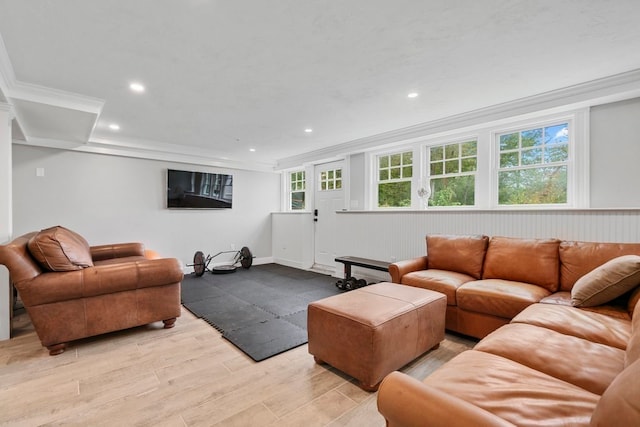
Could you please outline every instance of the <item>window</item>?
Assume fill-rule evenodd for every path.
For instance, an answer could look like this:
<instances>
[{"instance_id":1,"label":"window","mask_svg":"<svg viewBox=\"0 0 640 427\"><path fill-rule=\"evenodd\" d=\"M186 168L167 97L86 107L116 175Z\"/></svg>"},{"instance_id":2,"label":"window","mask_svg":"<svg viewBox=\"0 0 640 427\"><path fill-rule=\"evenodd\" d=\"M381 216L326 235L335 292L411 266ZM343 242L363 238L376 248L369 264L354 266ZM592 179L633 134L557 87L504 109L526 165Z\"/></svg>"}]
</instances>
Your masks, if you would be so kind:
<instances>
[{"instance_id":1,"label":"window","mask_svg":"<svg viewBox=\"0 0 640 427\"><path fill-rule=\"evenodd\" d=\"M320 191L338 190L342 189L342 169L334 169L320 172L319 181Z\"/></svg>"},{"instance_id":2,"label":"window","mask_svg":"<svg viewBox=\"0 0 640 427\"><path fill-rule=\"evenodd\" d=\"M378 180L377 184L378 194L378 207L411 207L411 182L413 174L413 151L377 156L377 172Z\"/></svg>"},{"instance_id":3,"label":"window","mask_svg":"<svg viewBox=\"0 0 640 427\"><path fill-rule=\"evenodd\" d=\"M305 172L303 171L290 172L290 210L305 210L305 191L306 187L305 178Z\"/></svg>"},{"instance_id":4,"label":"window","mask_svg":"<svg viewBox=\"0 0 640 427\"><path fill-rule=\"evenodd\" d=\"M569 123L565 122L557 124L498 134L496 143L498 144L498 205L566 204L568 200Z\"/></svg>"},{"instance_id":5,"label":"window","mask_svg":"<svg viewBox=\"0 0 640 427\"><path fill-rule=\"evenodd\" d=\"M475 181L477 166L477 140L428 147L428 165L431 193L428 204L430 206L475 206Z\"/></svg>"}]
</instances>

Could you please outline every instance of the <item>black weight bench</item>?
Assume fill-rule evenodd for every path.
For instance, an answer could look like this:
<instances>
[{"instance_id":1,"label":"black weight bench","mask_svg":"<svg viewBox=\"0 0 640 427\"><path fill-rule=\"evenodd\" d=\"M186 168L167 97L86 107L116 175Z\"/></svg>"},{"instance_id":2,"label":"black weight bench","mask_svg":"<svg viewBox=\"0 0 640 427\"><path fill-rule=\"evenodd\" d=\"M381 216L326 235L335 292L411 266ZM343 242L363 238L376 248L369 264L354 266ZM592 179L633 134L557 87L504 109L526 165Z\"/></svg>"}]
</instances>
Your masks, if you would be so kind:
<instances>
[{"instance_id":1,"label":"black weight bench","mask_svg":"<svg viewBox=\"0 0 640 427\"><path fill-rule=\"evenodd\" d=\"M349 256L345 256L341 257L336 257L334 261L344 263L344 279L341 279L336 282L336 286L340 289L345 290L350 290L362 287L368 285L364 279L357 279L351 275L351 267L354 266L366 268L381 271L388 272L390 263L388 262L364 258Z\"/></svg>"}]
</instances>

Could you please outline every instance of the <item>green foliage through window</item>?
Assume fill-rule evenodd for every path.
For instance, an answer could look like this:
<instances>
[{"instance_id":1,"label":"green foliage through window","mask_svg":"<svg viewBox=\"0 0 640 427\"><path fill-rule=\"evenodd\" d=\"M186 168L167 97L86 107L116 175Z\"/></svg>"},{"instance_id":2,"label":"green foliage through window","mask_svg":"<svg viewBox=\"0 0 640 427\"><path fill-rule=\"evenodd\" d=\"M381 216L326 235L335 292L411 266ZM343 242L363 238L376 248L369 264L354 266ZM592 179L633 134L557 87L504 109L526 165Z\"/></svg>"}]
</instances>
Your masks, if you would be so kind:
<instances>
[{"instance_id":1,"label":"green foliage through window","mask_svg":"<svg viewBox=\"0 0 640 427\"><path fill-rule=\"evenodd\" d=\"M411 179L413 175L413 151L378 156L378 207L411 207Z\"/></svg>"},{"instance_id":2,"label":"green foliage through window","mask_svg":"<svg viewBox=\"0 0 640 427\"><path fill-rule=\"evenodd\" d=\"M563 204L567 203L569 144L569 129L568 122L554 125L499 135L498 205Z\"/></svg>"},{"instance_id":3,"label":"green foliage through window","mask_svg":"<svg viewBox=\"0 0 640 427\"><path fill-rule=\"evenodd\" d=\"M429 147L429 174L431 190L431 196L428 202L429 206L475 206L475 175L477 168L477 140Z\"/></svg>"}]
</instances>

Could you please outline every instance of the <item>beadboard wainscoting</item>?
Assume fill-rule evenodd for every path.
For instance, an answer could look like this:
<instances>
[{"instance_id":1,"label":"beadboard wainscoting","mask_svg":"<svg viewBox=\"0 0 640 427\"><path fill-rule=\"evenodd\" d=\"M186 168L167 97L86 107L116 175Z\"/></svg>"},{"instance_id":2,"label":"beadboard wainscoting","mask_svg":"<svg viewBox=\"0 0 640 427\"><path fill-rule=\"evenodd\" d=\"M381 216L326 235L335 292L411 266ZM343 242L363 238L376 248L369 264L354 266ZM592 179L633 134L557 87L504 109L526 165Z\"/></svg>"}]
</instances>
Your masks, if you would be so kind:
<instances>
[{"instance_id":1,"label":"beadboard wainscoting","mask_svg":"<svg viewBox=\"0 0 640 427\"><path fill-rule=\"evenodd\" d=\"M532 210L476 211L344 211L338 213L334 238L338 241L336 256L350 255L388 261L408 259L425 253L425 235L430 234L484 234L490 236L502 236L528 238L556 238L567 240L614 242L640 242L640 209L628 209L608 210L593 209L589 210ZM313 225L311 217L305 215L273 214L273 255L276 262L304 268L312 262L313 240ZM388 280L388 275L369 270L354 268L353 275L371 280ZM336 264L336 277L342 276L342 264Z\"/></svg>"}]
</instances>

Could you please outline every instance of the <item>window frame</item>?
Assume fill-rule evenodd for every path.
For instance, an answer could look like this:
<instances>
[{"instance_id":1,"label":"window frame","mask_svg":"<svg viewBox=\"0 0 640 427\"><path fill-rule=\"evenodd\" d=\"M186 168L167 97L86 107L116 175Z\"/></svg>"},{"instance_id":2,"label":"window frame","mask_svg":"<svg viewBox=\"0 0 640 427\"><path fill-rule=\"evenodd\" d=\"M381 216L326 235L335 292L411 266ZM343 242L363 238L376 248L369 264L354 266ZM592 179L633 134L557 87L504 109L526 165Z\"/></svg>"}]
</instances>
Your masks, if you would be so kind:
<instances>
[{"instance_id":1,"label":"window frame","mask_svg":"<svg viewBox=\"0 0 640 427\"><path fill-rule=\"evenodd\" d=\"M416 185L416 170L420 175L420 160L416 163L416 159L420 159L419 154L416 153L416 146L400 146L382 151L378 151L371 153L371 185L372 191L370 192L371 196L371 207L375 210L410 210L415 208L416 199L414 192ZM395 206L381 207L378 200L380 180L379 158L383 156L392 156L398 154L402 155L410 152L412 155L412 177L390 180L389 183L402 182L410 182L410 202L409 206ZM406 167L401 163L400 168Z\"/></svg>"},{"instance_id":2,"label":"window frame","mask_svg":"<svg viewBox=\"0 0 640 427\"><path fill-rule=\"evenodd\" d=\"M588 108L557 114L542 116L526 120L520 120L506 123L502 126L492 126L490 131L491 173L491 201L490 208L494 210L554 210L586 208L589 202L589 153ZM503 205L499 204L498 176L500 171L500 161L499 136L507 134L557 125L567 123L568 127L568 157L565 163L567 167L567 202L559 204L548 203L544 204L525 204Z\"/></svg>"},{"instance_id":3,"label":"window frame","mask_svg":"<svg viewBox=\"0 0 640 427\"><path fill-rule=\"evenodd\" d=\"M434 210L463 209L472 209L478 207L479 170L481 165L480 158L480 150L481 142L479 136L474 134L461 134L453 138L441 139L435 139L423 145L424 154L422 158L424 162L423 172L419 179L421 183L420 187L429 186L430 192L429 197L426 202L419 200L420 205L425 209ZM448 145L457 144L461 145L468 142L475 142L476 146L476 151L475 155L476 163L476 169L472 172L459 172L455 174L448 174L444 173L434 178L431 174L431 149L435 147L444 147ZM428 201L433 196L432 185L432 180L450 177L468 176L474 175L474 205L461 205L457 206L453 205L443 206L429 206ZM460 161L464 157L460 155L456 158ZM443 157L443 169L445 160Z\"/></svg>"},{"instance_id":4,"label":"window frame","mask_svg":"<svg viewBox=\"0 0 640 427\"><path fill-rule=\"evenodd\" d=\"M307 194L308 188L307 181L307 171L303 168L299 169L291 170L287 171L286 180L287 196L287 211L296 212L302 212L309 211L308 204L308 199ZM293 209L293 193L304 193L304 207L301 209ZM299 181L294 181L291 176L302 172L303 176L302 184L303 182L303 189L294 191L292 188L292 184Z\"/></svg>"}]
</instances>

